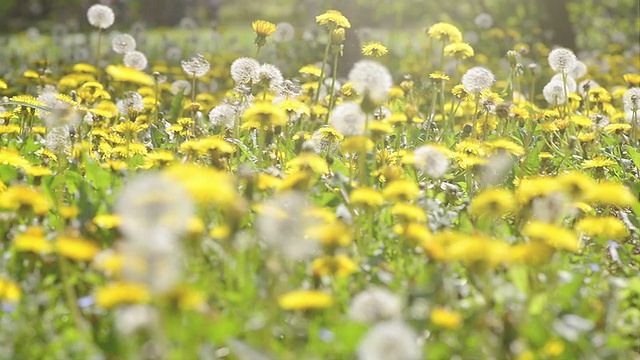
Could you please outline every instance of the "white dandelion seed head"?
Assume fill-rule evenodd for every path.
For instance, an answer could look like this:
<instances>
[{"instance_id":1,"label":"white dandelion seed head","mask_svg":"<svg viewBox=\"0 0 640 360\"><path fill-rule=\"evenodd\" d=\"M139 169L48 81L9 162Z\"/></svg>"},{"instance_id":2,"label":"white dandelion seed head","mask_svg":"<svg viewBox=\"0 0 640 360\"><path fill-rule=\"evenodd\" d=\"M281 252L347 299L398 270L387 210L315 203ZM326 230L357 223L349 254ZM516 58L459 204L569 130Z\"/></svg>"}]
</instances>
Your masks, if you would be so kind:
<instances>
[{"instance_id":1,"label":"white dandelion seed head","mask_svg":"<svg viewBox=\"0 0 640 360\"><path fill-rule=\"evenodd\" d=\"M550 194L533 199L531 203L531 214L534 219L544 222L552 223L559 219L566 217L571 209L571 204L565 195L561 193L555 192Z\"/></svg>"},{"instance_id":2,"label":"white dandelion seed head","mask_svg":"<svg viewBox=\"0 0 640 360\"><path fill-rule=\"evenodd\" d=\"M170 89L173 95L178 95L176 94L182 93L187 96L190 92L192 87L190 82L186 80L176 80L171 84Z\"/></svg>"},{"instance_id":3,"label":"white dandelion seed head","mask_svg":"<svg viewBox=\"0 0 640 360\"><path fill-rule=\"evenodd\" d=\"M581 81L577 86L577 90L579 94L583 97L587 96L589 91L589 90L598 88L602 87L595 81L590 79L588 79Z\"/></svg>"},{"instance_id":4,"label":"white dandelion seed head","mask_svg":"<svg viewBox=\"0 0 640 360\"><path fill-rule=\"evenodd\" d=\"M157 324L158 318L157 310L149 305L141 305L131 305L117 308L115 312L115 328L121 333L125 335L130 335L140 330L151 328Z\"/></svg>"},{"instance_id":5,"label":"white dandelion seed head","mask_svg":"<svg viewBox=\"0 0 640 360\"><path fill-rule=\"evenodd\" d=\"M270 91L277 94L281 92L281 90L284 80L283 76L279 68L271 64L265 63L260 66L257 73L256 82L258 83L267 85L269 90Z\"/></svg>"},{"instance_id":6,"label":"white dandelion seed head","mask_svg":"<svg viewBox=\"0 0 640 360\"><path fill-rule=\"evenodd\" d=\"M384 320L388 320L400 317L403 306L401 299L394 293L387 289L380 287L372 287L359 293L352 299L349 310L349 317L357 321L366 322L376 322Z\"/></svg>"},{"instance_id":7,"label":"white dandelion seed head","mask_svg":"<svg viewBox=\"0 0 640 360\"><path fill-rule=\"evenodd\" d=\"M254 82L258 77L260 67L260 63L256 60L252 58L244 57L235 60L231 65L230 69L230 73L232 78L236 84L250 84Z\"/></svg>"},{"instance_id":8,"label":"white dandelion seed head","mask_svg":"<svg viewBox=\"0 0 640 360\"><path fill-rule=\"evenodd\" d=\"M365 131L366 115L362 110L359 104L351 101L345 101L334 108L330 117L330 125L344 136L352 136L363 135Z\"/></svg>"},{"instance_id":9,"label":"white dandelion seed head","mask_svg":"<svg viewBox=\"0 0 640 360\"><path fill-rule=\"evenodd\" d=\"M144 109L143 98L139 93L132 91L128 92L125 92L123 98L116 102L116 106L120 114L124 116L128 116L130 110L137 111L135 112L140 112Z\"/></svg>"},{"instance_id":10,"label":"white dandelion seed head","mask_svg":"<svg viewBox=\"0 0 640 360\"><path fill-rule=\"evenodd\" d=\"M548 61L550 66L554 71L559 72L563 72L568 73L574 70L577 65L577 58L573 51L565 48L556 48L551 51L548 56Z\"/></svg>"},{"instance_id":11,"label":"white dandelion seed head","mask_svg":"<svg viewBox=\"0 0 640 360\"><path fill-rule=\"evenodd\" d=\"M578 60L573 70L568 73L569 76L574 79L577 80L583 77L587 74L587 69L588 71L586 64L581 61Z\"/></svg>"},{"instance_id":12,"label":"white dandelion seed head","mask_svg":"<svg viewBox=\"0 0 640 360\"><path fill-rule=\"evenodd\" d=\"M44 144L46 148L53 152L57 154L62 153L68 153L71 147L71 143L70 134L69 130L67 126L59 126L48 130L45 136L44 140Z\"/></svg>"},{"instance_id":13,"label":"white dandelion seed head","mask_svg":"<svg viewBox=\"0 0 640 360\"><path fill-rule=\"evenodd\" d=\"M111 43L113 51L119 54L124 54L135 50L137 45L136 41L131 35L124 33L115 35L112 39L112 43Z\"/></svg>"},{"instance_id":14,"label":"white dandelion seed head","mask_svg":"<svg viewBox=\"0 0 640 360\"><path fill-rule=\"evenodd\" d=\"M388 69L383 65L375 61L369 60L361 60L354 64L353 68L349 72L348 78L353 84L354 89L362 96L368 96L371 101L378 104L383 103L387 98L393 84L393 79Z\"/></svg>"},{"instance_id":15,"label":"white dandelion seed head","mask_svg":"<svg viewBox=\"0 0 640 360\"><path fill-rule=\"evenodd\" d=\"M209 115L209 119L212 125L217 126L221 126L225 128L229 129L233 128L238 112L237 108L232 105L224 103L215 107L210 111Z\"/></svg>"},{"instance_id":16,"label":"white dandelion seed head","mask_svg":"<svg viewBox=\"0 0 640 360\"><path fill-rule=\"evenodd\" d=\"M298 79L294 79L292 80L284 80L281 87L279 95L288 98L295 98L303 94L303 89Z\"/></svg>"},{"instance_id":17,"label":"white dandelion seed head","mask_svg":"<svg viewBox=\"0 0 640 360\"><path fill-rule=\"evenodd\" d=\"M416 169L430 177L436 179L443 177L447 172L451 163L448 158L441 150L436 147L428 145L425 145L418 148L414 151L414 165Z\"/></svg>"},{"instance_id":18,"label":"white dandelion seed head","mask_svg":"<svg viewBox=\"0 0 640 360\"><path fill-rule=\"evenodd\" d=\"M179 183L165 175L158 173L148 173L140 176L126 183L115 204L115 211L121 219L120 229L127 241L155 248L159 251L167 245L167 251L171 250L172 239L177 239L187 231L187 225L194 213L194 206L190 196Z\"/></svg>"},{"instance_id":19,"label":"white dandelion seed head","mask_svg":"<svg viewBox=\"0 0 640 360\"><path fill-rule=\"evenodd\" d=\"M566 79L567 92L569 93L573 93L577 91L577 84L574 78L567 76ZM558 82L562 83L563 81L562 74L556 74L551 78L550 82Z\"/></svg>"},{"instance_id":20,"label":"white dandelion seed head","mask_svg":"<svg viewBox=\"0 0 640 360\"><path fill-rule=\"evenodd\" d=\"M311 257L318 253L319 249L319 242L312 239L306 236L306 229L312 223L311 220L303 215L305 209L309 208L309 203L305 194L298 192L288 192L279 194L264 203L264 210L257 216L256 225L261 237L268 246L277 251L289 259L294 260L299 260Z\"/></svg>"},{"instance_id":21,"label":"white dandelion seed head","mask_svg":"<svg viewBox=\"0 0 640 360\"><path fill-rule=\"evenodd\" d=\"M358 360L419 360L422 356L422 350L418 343L417 335L411 327L402 321L398 320L392 320L378 323L364 335L357 348Z\"/></svg>"},{"instance_id":22,"label":"white dandelion seed head","mask_svg":"<svg viewBox=\"0 0 640 360\"><path fill-rule=\"evenodd\" d=\"M623 101L624 111L627 112L638 111L640 108L640 87L632 87L627 90L623 95Z\"/></svg>"},{"instance_id":23,"label":"white dandelion seed head","mask_svg":"<svg viewBox=\"0 0 640 360\"><path fill-rule=\"evenodd\" d=\"M543 91L543 95L545 99L549 104L553 105L564 104L567 99L562 81L552 81L544 86Z\"/></svg>"},{"instance_id":24,"label":"white dandelion seed head","mask_svg":"<svg viewBox=\"0 0 640 360\"><path fill-rule=\"evenodd\" d=\"M210 62L205 59L203 55L199 54L186 61L181 61L181 65L183 70L186 74L190 76L201 77L205 75L210 69Z\"/></svg>"},{"instance_id":25,"label":"white dandelion seed head","mask_svg":"<svg viewBox=\"0 0 640 360\"><path fill-rule=\"evenodd\" d=\"M143 53L139 51L133 50L135 51L126 52L123 59L123 62L125 66L141 71L147 67L148 63L147 57Z\"/></svg>"},{"instance_id":26,"label":"white dandelion seed head","mask_svg":"<svg viewBox=\"0 0 640 360\"><path fill-rule=\"evenodd\" d=\"M287 22L281 22L277 24L276 31L272 34L272 38L275 42L282 43L289 42L293 40L295 36L295 29L293 25Z\"/></svg>"},{"instance_id":27,"label":"white dandelion seed head","mask_svg":"<svg viewBox=\"0 0 640 360\"><path fill-rule=\"evenodd\" d=\"M106 29L110 27L114 23L115 19L115 15L112 9L108 6L99 4L95 4L88 9L87 13L87 17L90 24L95 27L102 29Z\"/></svg>"},{"instance_id":28,"label":"white dandelion seed head","mask_svg":"<svg viewBox=\"0 0 640 360\"><path fill-rule=\"evenodd\" d=\"M461 81L466 90L470 93L475 95L479 94L482 90L489 89L493 85L495 81L495 77L493 73L489 70L483 67L475 67L468 70L463 76Z\"/></svg>"},{"instance_id":29,"label":"white dandelion seed head","mask_svg":"<svg viewBox=\"0 0 640 360\"><path fill-rule=\"evenodd\" d=\"M493 26L493 18L490 14L486 13L481 13L475 17L474 20L474 24L479 27L479 28L484 30L489 29Z\"/></svg>"}]
</instances>

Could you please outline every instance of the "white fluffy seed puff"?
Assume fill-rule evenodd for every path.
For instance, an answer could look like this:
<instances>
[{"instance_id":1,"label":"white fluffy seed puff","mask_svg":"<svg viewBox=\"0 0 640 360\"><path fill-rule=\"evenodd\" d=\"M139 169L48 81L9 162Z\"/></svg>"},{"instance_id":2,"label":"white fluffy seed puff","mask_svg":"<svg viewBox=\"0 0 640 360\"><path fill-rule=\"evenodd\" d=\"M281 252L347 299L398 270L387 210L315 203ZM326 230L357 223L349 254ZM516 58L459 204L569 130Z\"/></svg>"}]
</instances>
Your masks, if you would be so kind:
<instances>
[{"instance_id":1,"label":"white fluffy seed puff","mask_svg":"<svg viewBox=\"0 0 640 360\"><path fill-rule=\"evenodd\" d=\"M104 5L96 4L88 9L87 13L87 17L90 24L95 27L102 29L106 29L110 27L114 23L115 19L115 15L113 11L110 7Z\"/></svg>"},{"instance_id":2,"label":"white fluffy seed puff","mask_svg":"<svg viewBox=\"0 0 640 360\"><path fill-rule=\"evenodd\" d=\"M422 352L418 342L417 336L413 329L403 322L398 319L379 323L367 332L358 346L357 353L359 360L417 360L422 358Z\"/></svg>"},{"instance_id":3,"label":"white fluffy seed puff","mask_svg":"<svg viewBox=\"0 0 640 360\"><path fill-rule=\"evenodd\" d=\"M354 136L363 135L365 131L366 115L361 108L359 104L351 101L346 101L334 107L330 119L330 125L344 136Z\"/></svg>"},{"instance_id":4,"label":"white fluffy seed puff","mask_svg":"<svg viewBox=\"0 0 640 360\"><path fill-rule=\"evenodd\" d=\"M566 73L572 72L577 65L578 61L575 54L571 50L564 48L556 48L549 53L548 57L548 61L551 68L555 71L561 73L563 72Z\"/></svg>"},{"instance_id":5,"label":"white fluffy seed puff","mask_svg":"<svg viewBox=\"0 0 640 360\"><path fill-rule=\"evenodd\" d=\"M493 85L495 81L495 77L493 73L489 70L483 67L475 67L468 70L463 76L461 80L462 84L467 91L472 94L477 95L484 90L489 88Z\"/></svg>"},{"instance_id":6,"label":"white fluffy seed puff","mask_svg":"<svg viewBox=\"0 0 640 360\"><path fill-rule=\"evenodd\" d=\"M417 170L432 178L436 179L440 178L446 174L449 168L450 164L448 157L439 149L435 146L425 145L418 148L414 151L414 165Z\"/></svg>"},{"instance_id":7,"label":"white fluffy seed puff","mask_svg":"<svg viewBox=\"0 0 640 360\"><path fill-rule=\"evenodd\" d=\"M354 89L362 96L366 98L375 105L379 105L386 101L389 92L393 85L393 79L388 69L383 65L374 61L368 60L362 60L355 63L348 76L349 81L353 83Z\"/></svg>"}]
</instances>

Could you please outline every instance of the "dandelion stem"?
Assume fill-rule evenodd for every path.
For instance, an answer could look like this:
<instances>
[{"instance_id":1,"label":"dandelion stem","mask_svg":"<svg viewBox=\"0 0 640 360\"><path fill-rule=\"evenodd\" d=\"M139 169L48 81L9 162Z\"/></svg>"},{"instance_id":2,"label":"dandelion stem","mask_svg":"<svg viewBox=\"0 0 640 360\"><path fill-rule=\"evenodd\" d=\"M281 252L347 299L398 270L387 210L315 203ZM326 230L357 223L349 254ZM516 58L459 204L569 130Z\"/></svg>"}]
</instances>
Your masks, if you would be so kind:
<instances>
[{"instance_id":1,"label":"dandelion stem","mask_svg":"<svg viewBox=\"0 0 640 360\"><path fill-rule=\"evenodd\" d=\"M337 69L339 54L340 53L336 51L334 55L333 67L332 74L332 78L330 90L330 97L329 106L327 114L327 122L332 110L335 100L335 94L334 94L337 75Z\"/></svg>"},{"instance_id":2,"label":"dandelion stem","mask_svg":"<svg viewBox=\"0 0 640 360\"><path fill-rule=\"evenodd\" d=\"M328 59L329 54L331 45L331 40L329 39L326 46L323 58L320 75L318 81L318 87L317 87L314 100L313 105L317 104L319 100L320 94L320 89L323 82L326 64Z\"/></svg>"}]
</instances>

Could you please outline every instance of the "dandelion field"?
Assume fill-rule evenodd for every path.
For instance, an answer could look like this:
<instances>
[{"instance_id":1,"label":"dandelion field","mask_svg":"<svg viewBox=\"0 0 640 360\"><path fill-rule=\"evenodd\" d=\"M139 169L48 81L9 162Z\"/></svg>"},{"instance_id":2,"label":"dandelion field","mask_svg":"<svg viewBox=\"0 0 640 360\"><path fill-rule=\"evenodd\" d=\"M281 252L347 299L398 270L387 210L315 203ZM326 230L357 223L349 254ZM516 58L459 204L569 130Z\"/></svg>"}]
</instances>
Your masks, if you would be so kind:
<instances>
[{"instance_id":1,"label":"dandelion field","mask_svg":"<svg viewBox=\"0 0 640 360\"><path fill-rule=\"evenodd\" d=\"M486 16L471 24L479 38L469 42L463 25L437 21L414 33L367 32L359 50L361 56L342 75L345 47L353 26L348 17L336 10L323 9L306 30L257 18L226 33L195 30L117 32L118 14L105 5L93 5L84 18L94 28L90 34L14 35L3 40L0 66L0 359L581 359L640 359L640 45L637 38L599 52L578 52L490 25Z\"/></svg>"}]
</instances>

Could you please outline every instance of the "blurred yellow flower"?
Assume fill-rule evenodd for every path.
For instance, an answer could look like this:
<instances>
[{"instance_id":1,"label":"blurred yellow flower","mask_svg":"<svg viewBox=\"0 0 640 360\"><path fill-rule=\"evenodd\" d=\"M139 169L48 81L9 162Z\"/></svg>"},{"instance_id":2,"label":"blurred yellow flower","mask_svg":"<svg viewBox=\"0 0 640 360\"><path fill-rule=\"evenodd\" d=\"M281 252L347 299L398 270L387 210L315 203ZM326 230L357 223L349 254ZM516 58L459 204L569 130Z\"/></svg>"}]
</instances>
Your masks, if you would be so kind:
<instances>
[{"instance_id":1,"label":"blurred yellow flower","mask_svg":"<svg viewBox=\"0 0 640 360\"><path fill-rule=\"evenodd\" d=\"M445 41L446 42L462 42L462 34L458 28L453 25L444 22L440 22L433 25L427 30L427 35L432 38Z\"/></svg>"},{"instance_id":2,"label":"blurred yellow flower","mask_svg":"<svg viewBox=\"0 0 640 360\"><path fill-rule=\"evenodd\" d=\"M105 308L112 308L119 305L128 304L138 304L148 302L150 299L149 291L144 285L125 282L113 282L98 289L95 296L96 304L97 306Z\"/></svg>"},{"instance_id":3,"label":"blurred yellow flower","mask_svg":"<svg viewBox=\"0 0 640 360\"><path fill-rule=\"evenodd\" d=\"M58 236L55 241L55 247L57 252L63 256L73 260L82 261L91 261L100 250L100 246L95 242L76 237L68 236Z\"/></svg>"},{"instance_id":4,"label":"blurred yellow flower","mask_svg":"<svg viewBox=\"0 0 640 360\"><path fill-rule=\"evenodd\" d=\"M576 231L591 237L600 237L615 240L621 240L625 238L630 234L625 224L617 218L612 216L589 216L579 220L576 224Z\"/></svg>"},{"instance_id":5,"label":"blurred yellow flower","mask_svg":"<svg viewBox=\"0 0 640 360\"><path fill-rule=\"evenodd\" d=\"M333 297L329 294L325 292L314 290L296 290L283 295L278 298L278 303L281 308L287 310L310 310L327 308L333 304Z\"/></svg>"},{"instance_id":6,"label":"blurred yellow flower","mask_svg":"<svg viewBox=\"0 0 640 360\"><path fill-rule=\"evenodd\" d=\"M431 322L435 325L439 327L453 330L457 329L461 326L462 322L462 316L457 312L448 310L440 307L435 307L431 312L430 316Z\"/></svg>"},{"instance_id":7,"label":"blurred yellow flower","mask_svg":"<svg viewBox=\"0 0 640 360\"><path fill-rule=\"evenodd\" d=\"M45 238L44 229L40 226L32 226L27 228L25 232L16 236L13 241L13 245L16 250L31 252L39 254L48 253L52 251L53 247L52 243Z\"/></svg>"},{"instance_id":8,"label":"blurred yellow flower","mask_svg":"<svg viewBox=\"0 0 640 360\"><path fill-rule=\"evenodd\" d=\"M325 256L314 260L311 265L313 276L318 277L333 275L340 277L349 276L357 270L357 266L355 262L345 255L336 255L334 256Z\"/></svg>"}]
</instances>

